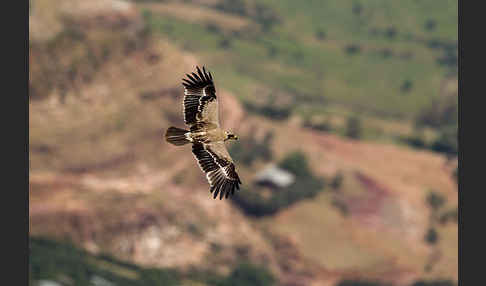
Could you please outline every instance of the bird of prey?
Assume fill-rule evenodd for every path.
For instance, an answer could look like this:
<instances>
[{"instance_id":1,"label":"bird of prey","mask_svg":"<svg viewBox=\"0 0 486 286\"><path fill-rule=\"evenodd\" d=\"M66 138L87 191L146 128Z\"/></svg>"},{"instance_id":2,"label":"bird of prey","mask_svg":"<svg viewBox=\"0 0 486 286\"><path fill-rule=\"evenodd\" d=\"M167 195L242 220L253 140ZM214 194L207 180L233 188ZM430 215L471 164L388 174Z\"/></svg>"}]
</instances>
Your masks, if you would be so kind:
<instances>
[{"instance_id":1,"label":"bird of prey","mask_svg":"<svg viewBox=\"0 0 486 286\"><path fill-rule=\"evenodd\" d=\"M205 174L210 186L210 190L215 200L219 195L220 201L223 197L228 198L230 194L233 195L236 189L239 189L240 179L236 172L234 163L225 146L226 140L238 140L238 137L230 131L225 131L220 127L219 118L218 100L211 73L206 71L205 66L201 69L197 67L197 73L187 74L187 78L182 78L184 89L183 111L185 124L189 126L189 130L182 129L175 127L168 128L165 135L166 141L174 145L178 146L192 143L192 151L201 169Z\"/></svg>"}]
</instances>

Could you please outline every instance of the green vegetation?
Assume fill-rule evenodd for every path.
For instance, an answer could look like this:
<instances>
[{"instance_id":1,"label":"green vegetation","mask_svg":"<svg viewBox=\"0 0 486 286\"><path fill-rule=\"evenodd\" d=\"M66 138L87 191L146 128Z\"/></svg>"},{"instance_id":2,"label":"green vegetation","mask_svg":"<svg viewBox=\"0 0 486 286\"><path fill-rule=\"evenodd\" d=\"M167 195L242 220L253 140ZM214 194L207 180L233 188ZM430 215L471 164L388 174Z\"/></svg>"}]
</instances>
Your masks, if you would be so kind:
<instances>
[{"instance_id":1,"label":"green vegetation","mask_svg":"<svg viewBox=\"0 0 486 286\"><path fill-rule=\"evenodd\" d=\"M389 284L385 284L378 282L369 281L351 280L344 280L335 285L338 286L389 286Z\"/></svg>"},{"instance_id":2,"label":"green vegetation","mask_svg":"<svg viewBox=\"0 0 486 286\"><path fill-rule=\"evenodd\" d=\"M357 117L352 117L348 118L346 126L346 136L353 139L357 139L361 138L362 134L362 130L361 123L360 119Z\"/></svg>"},{"instance_id":3,"label":"green vegetation","mask_svg":"<svg viewBox=\"0 0 486 286\"><path fill-rule=\"evenodd\" d=\"M430 227L432 228L429 228L425 236L425 241L429 244L436 244L438 240L438 234L434 227Z\"/></svg>"},{"instance_id":4,"label":"green vegetation","mask_svg":"<svg viewBox=\"0 0 486 286\"><path fill-rule=\"evenodd\" d=\"M313 197L323 190L324 184L323 179L314 175L310 169L306 157L303 153L297 151L289 154L279 163L279 167L295 175L295 182L287 187L272 191L269 197L265 197L261 195L261 188L254 186L250 188L244 188L233 197L233 202L241 208L247 214L258 217L273 214L282 209L303 199Z\"/></svg>"},{"instance_id":5,"label":"green vegetation","mask_svg":"<svg viewBox=\"0 0 486 286\"><path fill-rule=\"evenodd\" d=\"M458 207L451 209L444 212L443 212L439 218L439 222L442 224L444 224L450 221L452 221L456 223L458 222Z\"/></svg>"},{"instance_id":6,"label":"green vegetation","mask_svg":"<svg viewBox=\"0 0 486 286\"><path fill-rule=\"evenodd\" d=\"M333 130L333 127L329 119L323 120L316 122L311 120L311 118L307 117L304 119L303 126L303 127L310 128L314 130L320 131L329 132Z\"/></svg>"},{"instance_id":7,"label":"green vegetation","mask_svg":"<svg viewBox=\"0 0 486 286\"><path fill-rule=\"evenodd\" d=\"M280 106L273 104L271 98L265 103L261 105L255 104L248 102L244 102L245 109L250 112L261 115L274 120L282 120L286 119L290 116L291 112L291 104Z\"/></svg>"},{"instance_id":8,"label":"green vegetation","mask_svg":"<svg viewBox=\"0 0 486 286\"><path fill-rule=\"evenodd\" d=\"M73 282L72 285L89 285L92 278L97 276L119 285L179 285L178 283L182 278L175 270L169 269L145 269L130 263L126 263L105 255L95 256L70 244L36 237L30 237L30 246L29 269L31 282L37 280L52 280L67 279Z\"/></svg>"},{"instance_id":9,"label":"green vegetation","mask_svg":"<svg viewBox=\"0 0 486 286\"><path fill-rule=\"evenodd\" d=\"M268 161L272 159L272 153L270 147L273 136L274 133L268 132L263 139L262 142L258 142L254 137L248 137L242 138L238 141L230 145L229 151L233 159L249 167L255 160L260 159L258 160Z\"/></svg>"},{"instance_id":10,"label":"green vegetation","mask_svg":"<svg viewBox=\"0 0 486 286\"><path fill-rule=\"evenodd\" d=\"M445 204L446 200L440 193L434 191L430 191L428 195L427 196L427 202L430 207L432 210L432 211L436 212Z\"/></svg>"},{"instance_id":11,"label":"green vegetation","mask_svg":"<svg viewBox=\"0 0 486 286\"><path fill-rule=\"evenodd\" d=\"M247 263L241 263L236 267L228 277L221 282L215 286L250 286L248 285L257 286L267 286L276 285L276 280L270 272L263 266L257 266Z\"/></svg>"},{"instance_id":12,"label":"green vegetation","mask_svg":"<svg viewBox=\"0 0 486 286\"><path fill-rule=\"evenodd\" d=\"M37 237L30 237L29 275L30 285L39 280L50 280L57 281L71 285L92 285L92 281L96 279L119 285L135 286L166 285L192 285L198 283L220 286L233 285L256 285L267 286L274 285L276 280L270 272L264 267L245 262L238 264L229 276L225 277L211 273L194 271L183 273L173 269L149 268L144 268L130 263L124 262L107 255L93 255L68 243Z\"/></svg>"},{"instance_id":13,"label":"green vegetation","mask_svg":"<svg viewBox=\"0 0 486 286\"><path fill-rule=\"evenodd\" d=\"M392 284L383 283L370 281L356 280L344 280L335 285L337 286L391 286ZM429 281L419 280L410 285L412 286L454 286L458 284L456 284L449 280L441 280Z\"/></svg>"},{"instance_id":14,"label":"green vegetation","mask_svg":"<svg viewBox=\"0 0 486 286\"><path fill-rule=\"evenodd\" d=\"M458 284L453 282L454 281L446 280L439 280L431 281L419 280L412 284L412 286L454 286Z\"/></svg>"},{"instance_id":15,"label":"green vegetation","mask_svg":"<svg viewBox=\"0 0 486 286\"><path fill-rule=\"evenodd\" d=\"M348 0L337 3L317 1L310 1L305 5L289 0L280 1L274 0L244 0L234 1L222 0L212 4L199 4L206 7L248 20L249 26L237 29L230 33L223 33L221 29L207 29L205 23L193 23L167 15L154 15L151 23L155 31L168 36L183 47L197 53L214 71L219 85L233 91L244 102L253 103L258 96L254 89L262 86L292 94L299 106L320 104L324 108L343 107L350 111L362 111L370 115L381 117L412 118L420 108L427 105L438 94L440 79L451 72L457 50L457 3L453 1L411 1L401 4L382 0L360 2ZM436 9L440 6L452 9Z\"/></svg>"},{"instance_id":16,"label":"green vegetation","mask_svg":"<svg viewBox=\"0 0 486 286\"><path fill-rule=\"evenodd\" d=\"M453 96L444 96L444 97L435 99L428 105L423 107L418 114L415 120L418 127L432 127L437 129L442 128L449 126L457 126L458 118L458 112L457 97Z\"/></svg>"},{"instance_id":17,"label":"green vegetation","mask_svg":"<svg viewBox=\"0 0 486 286\"><path fill-rule=\"evenodd\" d=\"M337 190L341 187L344 180L344 176L342 172L340 170L334 177L330 183L330 187L331 185L332 189Z\"/></svg>"},{"instance_id":18,"label":"green vegetation","mask_svg":"<svg viewBox=\"0 0 486 286\"><path fill-rule=\"evenodd\" d=\"M415 124L416 128L415 132L416 133L402 139L415 148L428 149L437 152L443 153L450 157L458 155L458 111L457 96L447 95L442 97L435 99L428 105L422 108L415 118ZM434 128L437 132L437 136L432 140L427 141L423 135L423 129L428 127L429 128Z\"/></svg>"}]
</instances>

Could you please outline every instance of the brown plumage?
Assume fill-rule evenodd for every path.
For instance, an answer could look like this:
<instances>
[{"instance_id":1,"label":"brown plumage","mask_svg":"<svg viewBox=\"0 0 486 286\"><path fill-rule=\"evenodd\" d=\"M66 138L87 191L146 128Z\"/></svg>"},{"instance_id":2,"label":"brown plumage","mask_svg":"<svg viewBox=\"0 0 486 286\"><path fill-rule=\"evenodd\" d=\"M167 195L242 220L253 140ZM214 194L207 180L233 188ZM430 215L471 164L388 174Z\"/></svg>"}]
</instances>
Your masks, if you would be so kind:
<instances>
[{"instance_id":1,"label":"brown plumage","mask_svg":"<svg viewBox=\"0 0 486 286\"><path fill-rule=\"evenodd\" d=\"M222 130L219 123L219 113L218 102L212 76L210 72L207 73L204 66L202 70L196 66L197 73L187 74L187 78L183 78L184 93L183 108L184 120L185 124L189 126L189 130L182 129L175 127L168 128L165 135L166 141L174 145L179 146L192 143L192 151L201 169L205 174L210 186L210 192L213 193L213 198L227 198L235 192L241 183L239 176L236 172L234 163L225 146L224 142L228 140L238 140L237 136L230 132Z\"/></svg>"}]
</instances>

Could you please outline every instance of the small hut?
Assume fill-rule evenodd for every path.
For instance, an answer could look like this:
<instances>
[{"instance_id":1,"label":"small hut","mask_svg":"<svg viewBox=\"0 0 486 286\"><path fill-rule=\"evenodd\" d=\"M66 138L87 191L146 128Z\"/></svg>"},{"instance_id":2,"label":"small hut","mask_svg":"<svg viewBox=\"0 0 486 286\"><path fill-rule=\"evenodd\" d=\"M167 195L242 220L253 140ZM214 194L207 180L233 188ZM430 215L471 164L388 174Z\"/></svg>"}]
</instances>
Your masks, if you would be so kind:
<instances>
[{"instance_id":1,"label":"small hut","mask_svg":"<svg viewBox=\"0 0 486 286\"><path fill-rule=\"evenodd\" d=\"M272 189L281 189L290 186L295 180L295 176L291 173L276 166L272 164L268 166L261 171L256 175L255 184L262 186L268 187Z\"/></svg>"}]
</instances>

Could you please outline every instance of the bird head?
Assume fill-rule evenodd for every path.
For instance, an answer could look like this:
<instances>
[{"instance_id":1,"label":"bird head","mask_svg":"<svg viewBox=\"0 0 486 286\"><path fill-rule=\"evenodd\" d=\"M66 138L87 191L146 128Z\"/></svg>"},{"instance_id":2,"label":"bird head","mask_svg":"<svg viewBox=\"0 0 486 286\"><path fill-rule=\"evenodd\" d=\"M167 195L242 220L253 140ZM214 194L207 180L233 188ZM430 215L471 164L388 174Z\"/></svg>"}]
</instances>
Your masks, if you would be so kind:
<instances>
[{"instance_id":1,"label":"bird head","mask_svg":"<svg viewBox=\"0 0 486 286\"><path fill-rule=\"evenodd\" d=\"M229 131L225 131L226 137L225 141L228 140L238 140L238 138L233 132Z\"/></svg>"}]
</instances>

